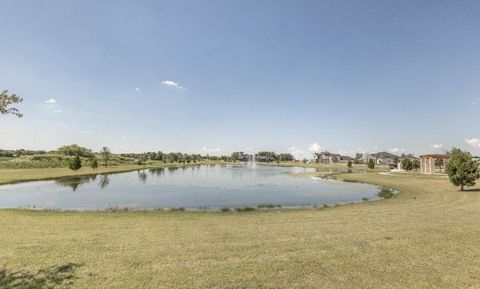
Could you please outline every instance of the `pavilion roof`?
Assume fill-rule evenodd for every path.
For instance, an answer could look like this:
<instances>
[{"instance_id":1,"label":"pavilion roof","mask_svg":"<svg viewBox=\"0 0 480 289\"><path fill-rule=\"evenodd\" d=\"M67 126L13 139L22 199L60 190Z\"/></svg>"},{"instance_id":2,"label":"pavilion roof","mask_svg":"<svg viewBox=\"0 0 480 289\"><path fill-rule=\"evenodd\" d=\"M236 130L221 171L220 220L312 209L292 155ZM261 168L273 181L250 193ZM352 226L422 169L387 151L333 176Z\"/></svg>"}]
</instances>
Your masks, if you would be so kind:
<instances>
[{"instance_id":1,"label":"pavilion roof","mask_svg":"<svg viewBox=\"0 0 480 289\"><path fill-rule=\"evenodd\" d=\"M430 158L443 159L447 159L451 157L447 154L427 154L425 155L421 155L418 157L423 158Z\"/></svg>"}]
</instances>

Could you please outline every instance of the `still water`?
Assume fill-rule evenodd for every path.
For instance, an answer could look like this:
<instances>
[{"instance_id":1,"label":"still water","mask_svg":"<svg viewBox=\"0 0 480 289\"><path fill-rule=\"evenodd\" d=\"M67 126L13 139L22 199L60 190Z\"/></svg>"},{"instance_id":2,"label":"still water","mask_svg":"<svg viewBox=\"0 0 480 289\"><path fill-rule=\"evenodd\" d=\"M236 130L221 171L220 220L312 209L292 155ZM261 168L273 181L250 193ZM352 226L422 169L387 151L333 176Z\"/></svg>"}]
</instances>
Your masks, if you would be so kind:
<instances>
[{"instance_id":1,"label":"still water","mask_svg":"<svg viewBox=\"0 0 480 289\"><path fill-rule=\"evenodd\" d=\"M213 210L224 207L231 208L269 204L281 205L283 207L295 207L354 202L367 198L371 200L378 199L378 188L370 185L319 179L303 173L313 173L316 169L258 166L254 169L244 165L202 165L193 167L179 168L149 169L125 173L107 174L85 177L73 177L47 181L38 181L0 186L0 208L38 208L80 210L94 210L112 207L155 208L176 208L181 207L189 209L209 208Z\"/></svg>"}]
</instances>

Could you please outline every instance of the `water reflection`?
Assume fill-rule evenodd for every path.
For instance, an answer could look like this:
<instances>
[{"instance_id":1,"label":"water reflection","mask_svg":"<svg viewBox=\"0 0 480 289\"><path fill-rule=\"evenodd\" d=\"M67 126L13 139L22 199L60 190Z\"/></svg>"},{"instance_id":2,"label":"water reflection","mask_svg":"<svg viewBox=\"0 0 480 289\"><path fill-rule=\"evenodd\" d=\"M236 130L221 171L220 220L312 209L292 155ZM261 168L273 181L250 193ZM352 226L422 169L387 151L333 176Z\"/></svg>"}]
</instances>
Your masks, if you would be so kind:
<instances>
[{"instance_id":1,"label":"water reflection","mask_svg":"<svg viewBox=\"0 0 480 289\"><path fill-rule=\"evenodd\" d=\"M91 181L95 181L96 177L96 175L93 175L89 176L78 176L63 178L54 180L55 183L60 186L65 187L69 187L71 188L73 192L75 192L79 186L83 184L90 183Z\"/></svg>"},{"instance_id":2,"label":"water reflection","mask_svg":"<svg viewBox=\"0 0 480 289\"><path fill-rule=\"evenodd\" d=\"M153 169L149 169L149 173L153 176L160 177L164 175L165 173L165 169L163 168L151 168Z\"/></svg>"},{"instance_id":3,"label":"water reflection","mask_svg":"<svg viewBox=\"0 0 480 289\"><path fill-rule=\"evenodd\" d=\"M108 174L102 174L101 176L100 174L99 185L101 189L105 189L109 184L110 183L110 179Z\"/></svg>"},{"instance_id":4,"label":"water reflection","mask_svg":"<svg viewBox=\"0 0 480 289\"><path fill-rule=\"evenodd\" d=\"M138 171L138 176L139 180L143 183L146 183L147 179L147 172L146 174L145 170L141 170L143 171Z\"/></svg>"}]
</instances>

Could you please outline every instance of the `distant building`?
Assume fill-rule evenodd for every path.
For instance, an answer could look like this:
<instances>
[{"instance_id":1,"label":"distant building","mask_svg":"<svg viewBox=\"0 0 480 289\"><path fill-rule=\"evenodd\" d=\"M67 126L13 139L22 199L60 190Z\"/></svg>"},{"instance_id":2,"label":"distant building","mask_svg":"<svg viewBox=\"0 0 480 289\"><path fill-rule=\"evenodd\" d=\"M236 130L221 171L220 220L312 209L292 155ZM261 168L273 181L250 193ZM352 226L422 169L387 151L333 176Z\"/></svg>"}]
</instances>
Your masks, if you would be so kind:
<instances>
[{"instance_id":1,"label":"distant building","mask_svg":"<svg viewBox=\"0 0 480 289\"><path fill-rule=\"evenodd\" d=\"M381 152L377 153L369 155L369 158L373 159L377 165L391 165L389 166L396 165L397 160L400 160L400 157L391 153L385 152Z\"/></svg>"},{"instance_id":2,"label":"distant building","mask_svg":"<svg viewBox=\"0 0 480 289\"><path fill-rule=\"evenodd\" d=\"M330 165L337 163L348 163L348 161L352 161L353 163L354 159L352 157L340 155L341 154L336 154L325 151L326 152L314 153L314 159L315 163L325 164Z\"/></svg>"}]
</instances>

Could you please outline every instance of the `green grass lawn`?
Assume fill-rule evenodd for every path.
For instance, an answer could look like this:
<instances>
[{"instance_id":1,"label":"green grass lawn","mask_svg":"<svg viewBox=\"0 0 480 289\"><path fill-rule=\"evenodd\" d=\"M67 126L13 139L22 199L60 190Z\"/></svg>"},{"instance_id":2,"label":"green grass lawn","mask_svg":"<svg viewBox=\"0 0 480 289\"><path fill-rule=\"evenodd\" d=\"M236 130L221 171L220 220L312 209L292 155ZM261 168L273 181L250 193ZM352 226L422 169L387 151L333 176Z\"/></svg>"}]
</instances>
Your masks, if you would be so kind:
<instances>
[{"instance_id":1,"label":"green grass lawn","mask_svg":"<svg viewBox=\"0 0 480 289\"><path fill-rule=\"evenodd\" d=\"M444 178L412 175L392 176L368 173L341 175L349 180L372 183L400 189L402 194L388 200L327 208L237 213L172 212L49 212L18 210L0 210L0 269L0 288L48 288L56 286L65 288L480 288L480 188L460 193Z\"/></svg>"},{"instance_id":2,"label":"green grass lawn","mask_svg":"<svg viewBox=\"0 0 480 289\"><path fill-rule=\"evenodd\" d=\"M0 184L4 184L28 181L37 180L46 180L63 177L72 176L77 176L97 174L125 172L129 171L140 170L146 168L177 167L190 166L204 164L218 164L222 162L201 162L185 164L181 163L169 163L155 162L144 166L142 165L120 165L104 167L105 166L99 166L96 170L85 166L76 172L68 168L57 168L11 169L0 169Z\"/></svg>"}]
</instances>

